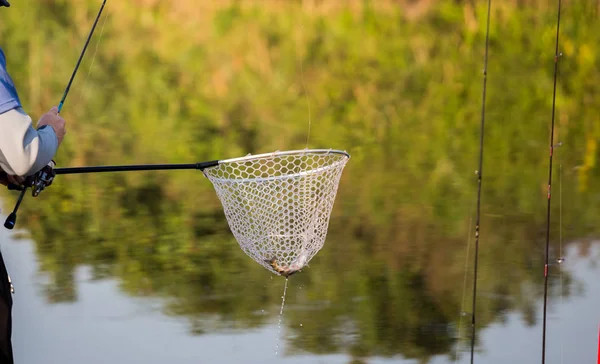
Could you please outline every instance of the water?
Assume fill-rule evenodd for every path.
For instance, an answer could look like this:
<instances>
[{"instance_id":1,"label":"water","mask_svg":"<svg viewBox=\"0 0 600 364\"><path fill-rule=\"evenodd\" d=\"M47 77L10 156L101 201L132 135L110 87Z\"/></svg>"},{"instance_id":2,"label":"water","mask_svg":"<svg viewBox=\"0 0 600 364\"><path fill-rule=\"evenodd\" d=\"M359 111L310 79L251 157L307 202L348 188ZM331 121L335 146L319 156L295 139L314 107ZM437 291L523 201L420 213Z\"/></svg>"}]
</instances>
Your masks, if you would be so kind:
<instances>
[{"instance_id":1,"label":"water","mask_svg":"<svg viewBox=\"0 0 600 364\"><path fill-rule=\"evenodd\" d=\"M29 240L15 241L4 228L0 233L1 244L16 288L14 316L14 347L18 363L125 363L129 362L162 363L166 361L181 363L215 362L222 363L261 363L273 356L273 345L279 341L279 326L274 322L266 322L252 329L230 330L217 330L199 335L191 335L187 318L183 316L175 317L164 312L167 299L154 297L133 297L123 292L118 279L111 278L95 280L89 267L80 267L75 270L73 280L77 299L67 303L50 303L44 288L48 276L39 272L39 266L33 243ZM600 300L600 286L596 284L599 271L597 264L600 257L600 241L580 242L574 241L565 251L566 260L562 265L566 275L571 275L573 293L567 298L554 297L550 300L547 357L550 363L580 363L593 362L596 354L597 327L600 317L597 304ZM475 362L496 363L516 362L531 363L539 361L541 342L541 300L535 299L535 324L526 324L522 313L507 311L502 318L480 330L479 347ZM318 339L319 333L309 329L320 321L313 318L331 309L327 301L327 292L316 294L312 303L307 305L300 292L310 289L310 283L303 282L303 290L294 290L288 301L287 318L302 331L295 331L294 335L302 335L301 341L309 342ZM277 360L286 363L349 363L353 355L334 347L317 353L293 350L292 337L282 342ZM387 357L375 355L361 359L366 363L417 363L398 355ZM452 362L446 355L431 355L429 363L439 364ZM486 285L481 283L481 301L504 299L486 293ZM432 325L422 325L425 334L440 335ZM350 305L358 305L367 298L356 297L347 299ZM385 322L380 322L376 332L389 332ZM357 331L349 325L346 333L350 338ZM468 362L467 351L459 362ZM210 322L210 314L199 318ZM395 344L400 348L406 344L400 341ZM266 273L262 280L272 281ZM381 294L374 286L373 295ZM314 261L312 269L320 265Z\"/></svg>"}]
</instances>

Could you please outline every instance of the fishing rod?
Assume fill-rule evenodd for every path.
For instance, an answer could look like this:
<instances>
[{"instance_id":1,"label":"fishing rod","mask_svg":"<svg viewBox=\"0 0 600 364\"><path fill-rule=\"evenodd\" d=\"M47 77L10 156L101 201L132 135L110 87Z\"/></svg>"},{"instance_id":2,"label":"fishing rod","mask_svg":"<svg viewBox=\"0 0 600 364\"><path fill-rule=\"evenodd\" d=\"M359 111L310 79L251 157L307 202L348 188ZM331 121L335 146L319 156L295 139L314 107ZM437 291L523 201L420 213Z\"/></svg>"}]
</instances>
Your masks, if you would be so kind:
<instances>
[{"instance_id":1,"label":"fishing rod","mask_svg":"<svg viewBox=\"0 0 600 364\"><path fill-rule=\"evenodd\" d=\"M58 168L54 169L55 175L80 174L110 172L146 171L178 170L203 170L207 168L217 166L219 163L218 159L213 161L185 164L153 164L131 165L98 166L84 167L80 167Z\"/></svg>"},{"instance_id":2,"label":"fishing rod","mask_svg":"<svg viewBox=\"0 0 600 364\"><path fill-rule=\"evenodd\" d=\"M46 167L35 176L31 183L32 193L34 197L38 196L46 187L52 184L55 175L82 174L108 172L150 171L179 170L198 170L202 171L207 168L216 166L222 161L214 160L212 161L184 164L152 164L130 165L96 166L85 167L53 168L53 163ZM16 214L25 194L26 190L29 186L22 187L13 184L9 184L7 189L21 191L21 192L14 210L7 218L4 225L8 229L13 229L16 222Z\"/></svg>"},{"instance_id":3,"label":"fishing rod","mask_svg":"<svg viewBox=\"0 0 600 364\"><path fill-rule=\"evenodd\" d=\"M97 15L93 25L87 39L83 49L76 64L75 68L68 83L61 100L58 106L58 113L61 111L71 86L79 67L87 48L97 25L99 19L102 13L105 6L107 0L103 0L103 2Z\"/></svg>"},{"instance_id":4,"label":"fishing rod","mask_svg":"<svg viewBox=\"0 0 600 364\"><path fill-rule=\"evenodd\" d=\"M561 8L561 0L558 0L555 49L554 62L553 97L552 101L551 128L549 144L550 144L549 153L549 168L547 196L547 224L546 235L545 254L544 277L544 301L543 305L542 356L542 364L545 363L547 314L548 279L549 255L550 233L551 207L551 194L552 172L553 153L555 148L554 141L555 112L556 104L556 95L557 83L558 65L559 57L563 55L559 51L559 38L560 30Z\"/></svg>"},{"instance_id":5,"label":"fishing rod","mask_svg":"<svg viewBox=\"0 0 600 364\"><path fill-rule=\"evenodd\" d=\"M11 185L9 185L9 190L20 190L21 192L15 207L6 220L4 226L8 229L13 229L16 223L17 215L17 211L24 197L28 187L32 187L34 198L43 189L49 177L48 175L49 171L48 168L44 168L31 178L27 180L23 187ZM76 75L84 55L97 25L99 19L104 9L107 0L103 0L93 25L74 69L60 102L58 106L58 113L60 113L71 87L73 81ZM52 161L50 169L51 170L54 164Z\"/></svg>"},{"instance_id":6,"label":"fishing rod","mask_svg":"<svg viewBox=\"0 0 600 364\"><path fill-rule=\"evenodd\" d=\"M491 4L491 0L488 0L487 15L485 46L482 99L481 113L480 132L479 157L479 163L477 173L477 181L478 185L476 214L475 235L474 271L473 284L473 297L472 302L471 327L470 363L474 364L474 353L476 334L476 310L478 261L480 229L480 217L481 197L483 173L484 130L485 124L485 112L487 88L487 75L488 61L489 39Z\"/></svg>"}]
</instances>

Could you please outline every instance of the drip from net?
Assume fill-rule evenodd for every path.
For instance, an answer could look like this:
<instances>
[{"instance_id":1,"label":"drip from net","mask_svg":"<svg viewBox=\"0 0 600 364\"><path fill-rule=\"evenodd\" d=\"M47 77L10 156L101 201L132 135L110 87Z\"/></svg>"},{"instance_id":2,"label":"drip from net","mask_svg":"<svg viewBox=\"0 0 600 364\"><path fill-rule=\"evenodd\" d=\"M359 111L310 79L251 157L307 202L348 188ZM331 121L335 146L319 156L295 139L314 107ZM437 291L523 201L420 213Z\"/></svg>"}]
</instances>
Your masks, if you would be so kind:
<instances>
[{"instance_id":1,"label":"drip from net","mask_svg":"<svg viewBox=\"0 0 600 364\"><path fill-rule=\"evenodd\" d=\"M345 152L330 150L300 150L298 151L277 152L221 161L217 166L205 169L204 174L211 181L222 204L230 229L243 251L262 266L274 273L287 277L301 270L323 246L326 238L330 217L342 172L350 156Z\"/></svg>"}]
</instances>

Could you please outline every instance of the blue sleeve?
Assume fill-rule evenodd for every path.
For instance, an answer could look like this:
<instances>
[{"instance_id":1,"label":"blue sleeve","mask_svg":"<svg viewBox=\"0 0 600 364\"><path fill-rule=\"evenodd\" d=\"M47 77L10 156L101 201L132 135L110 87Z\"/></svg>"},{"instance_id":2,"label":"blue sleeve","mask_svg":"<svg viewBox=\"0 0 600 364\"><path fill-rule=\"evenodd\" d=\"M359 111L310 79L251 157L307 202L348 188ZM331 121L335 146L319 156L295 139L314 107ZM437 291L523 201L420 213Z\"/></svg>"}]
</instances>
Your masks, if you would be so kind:
<instances>
[{"instance_id":1,"label":"blue sleeve","mask_svg":"<svg viewBox=\"0 0 600 364\"><path fill-rule=\"evenodd\" d=\"M38 148L37 157L34 163L26 174L27 176L35 174L47 165L54 157L58 148L58 139L52 127L48 126L44 126L36 131L33 127L29 128L24 140L27 146L36 136L38 139Z\"/></svg>"},{"instance_id":2,"label":"blue sleeve","mask_svg":"<svg viewBox=\"0 0 600 364\"><path fill-rule=\"evenodd\" d=\"M4 139L4 147L9 149L1 151L0 162L10 165L7 160L3 160L9 155L13 164L13 169L19 167L21 171L27 170L24 175L30 175L35 173L47 165L54 156L58 147L58 140L54 131L51 127L43 127L36 131L30 123L31 119L27 115L22 109L21 103L15 86L11 78L6 69L6 59L4 53L0 47L0 122L0 132L5 136L14 135L14 137L22 138L22 144L12 143ZM30 145L34 140L38 141L36 157L32 158L27 155ZM29 123L24 135L22 133L23 127ZM19 118L19 113L23 116Z\"/></svg>"},{"instance_id":3,"label":"blue sleeve","mask_svg":"<svg viewBox=\"0 0 600 364\"><path fill-rule=\"evenodd\" d=\"M11 78L6 69L6 59L4 53L0 47L0 114L13 109L21 107L21 102L17 93L16 88Z\"/></svg>"},{"instance_id":4,"label":"blue sleeve","mask_svg":"<svg viewBox=\"0 0 600 364\"><path fill-rule=\"evenodd\" d=\"M23 176L34 174L48 164L54 156L58 148L58 139L52 126L41 127L38 131L33 128L31 119L20 107L0 114L0 169L9 174Z\"/></svg>"}]
</instances>

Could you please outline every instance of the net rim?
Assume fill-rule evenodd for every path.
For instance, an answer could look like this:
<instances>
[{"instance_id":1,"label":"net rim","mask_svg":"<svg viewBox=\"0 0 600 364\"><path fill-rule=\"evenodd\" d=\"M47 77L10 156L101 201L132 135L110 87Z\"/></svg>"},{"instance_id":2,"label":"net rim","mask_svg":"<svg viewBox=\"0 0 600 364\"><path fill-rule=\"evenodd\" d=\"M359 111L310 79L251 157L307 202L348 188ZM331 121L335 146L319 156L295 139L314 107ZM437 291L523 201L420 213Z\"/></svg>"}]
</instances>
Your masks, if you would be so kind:
<instances>
[{"instance_id":1,"label":"net rim","mask_svg":"<svg viewBox=\"0 0 600 364\"><path fill-rule=\"evenodd\" d=\"M267 157L274 157L283 155L304 154L340 154L350 158L350 154L345 151L330 149L300 149L302 150L279 151L272 152L259 154L254 155L250 154L246 156L222 160L217 163L222 164L244 161L259 159L263 159Z\"/></svg>"},{"instance_id":2,"label":"net rim","mask_svg":"<svg viewBox=\"0 0 600 364\"><path fill-rule=\"evenodd\" d=\"M241 183L254 182L252 183L292 178L300 176L304 176L320 172L337 167L341 164L345 164L350 159L350 154L345 151L329 149L304 149L302 150L279 151L254 155L248 155L244 157L233 158L220 161L218 165L213 167L208 168L203 172L209 179L223 183ZM326 154L324 155L331 154L342 155L347 158L342 159L328 165L306 171L283 175L267 177L235 178L225 178L212 176L208 177L207 172L218 167L223 164L242 162L261 159L266 159L286 155L294 155L297 154Z\"/></svg>"}]
</instances>

